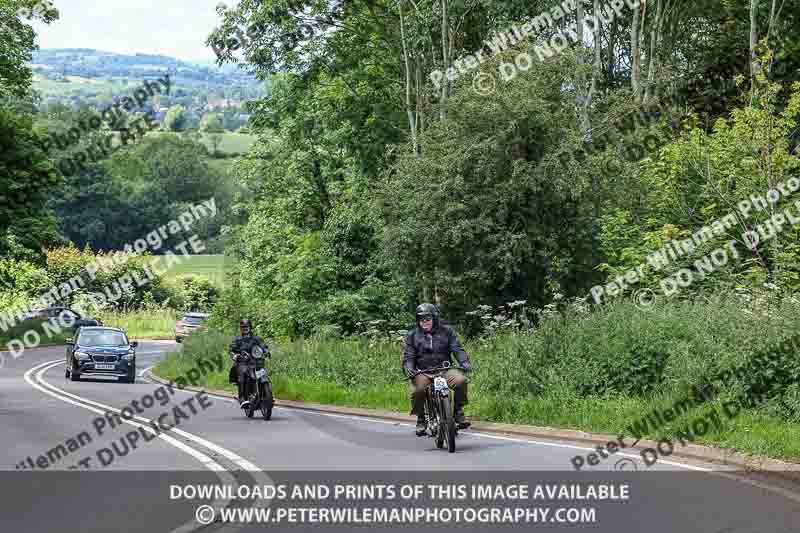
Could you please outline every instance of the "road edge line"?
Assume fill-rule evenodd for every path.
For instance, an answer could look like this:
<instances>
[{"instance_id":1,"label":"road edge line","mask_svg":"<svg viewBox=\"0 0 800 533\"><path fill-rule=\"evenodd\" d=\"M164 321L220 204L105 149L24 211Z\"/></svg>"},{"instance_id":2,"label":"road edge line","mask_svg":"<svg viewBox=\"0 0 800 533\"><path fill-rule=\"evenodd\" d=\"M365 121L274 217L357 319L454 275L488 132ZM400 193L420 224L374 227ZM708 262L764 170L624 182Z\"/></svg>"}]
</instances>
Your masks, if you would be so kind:
<instances>
[{"instance_id":1,"label":"road edge line","mask_svg":"<svg viewBox=\"0 0 800 533\"><path fill-rule=\"evenodd\" d=\"M751 473L772 476L795 482L800 482L800 464L788 463L779 460L758 456L749 457L734 451L692 444L687 446L691 451L674 450L672 456L716 465L737 467L744 471L738 474ZM467 434L473 431L501 435L601 445L616 441L617 437L589 433L581 431L531 426L519 426L487 422L473 422L470 428L462 431ZM398 414L389 411L311 403L276 398L275 405L279 407L330 414L340 414L362 418L369 418L406 423L415 423L415 417ZM236 398L232 393L222 390L186 386L183 390L202 391L221 397ZM163 385L170 382L153 373L151 367L144 371L143 375ZM658 442L641 439L640 445L630 449L640 451L645 448L655 448Z\"/></svg>"}]
</instances>

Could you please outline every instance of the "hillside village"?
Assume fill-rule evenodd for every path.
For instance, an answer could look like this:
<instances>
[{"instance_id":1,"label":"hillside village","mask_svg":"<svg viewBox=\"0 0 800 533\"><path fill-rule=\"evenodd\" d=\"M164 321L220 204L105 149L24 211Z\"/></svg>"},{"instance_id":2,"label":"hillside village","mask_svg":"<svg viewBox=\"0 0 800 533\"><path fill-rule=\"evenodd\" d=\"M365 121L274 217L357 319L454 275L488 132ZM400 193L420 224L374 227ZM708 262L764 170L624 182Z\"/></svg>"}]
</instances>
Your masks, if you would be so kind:
<instances>
[{"instance_id":1,"label":"hillside village","mask_svg":"<svg viewBox=\"0 0 800 533\"><path fill-rule=\"evenodd\" d=\"M245 105L246 101L264 97L266 85L242 70L230 67L220 68L212 64L195 64L169 57L144 54L126 55L104 52L91 49L47 49L36 51L31 65L34 75L34 86L41 94L45 109L64 105L75 109L87 106L102 109L112 104L125 95L127 90L146 81L154 81L168 72L174 81L174 89L168 94L156 95L141 107L141 111L153 115L156 120L163 124L170 107L181 106L185 109L187 129L195 129L207 114L217 114L225 130L236 131L245 126L250 117Z\"/></svg>"}]
</instances>

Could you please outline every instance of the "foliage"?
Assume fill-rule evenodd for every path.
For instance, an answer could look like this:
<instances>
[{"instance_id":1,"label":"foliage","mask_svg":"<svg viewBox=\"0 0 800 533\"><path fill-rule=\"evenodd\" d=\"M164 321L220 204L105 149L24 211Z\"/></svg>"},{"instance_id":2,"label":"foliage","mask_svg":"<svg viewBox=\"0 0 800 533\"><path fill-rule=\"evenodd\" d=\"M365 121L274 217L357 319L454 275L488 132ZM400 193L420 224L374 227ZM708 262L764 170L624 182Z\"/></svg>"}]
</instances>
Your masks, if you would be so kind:
<instances>
[{"instance_id":1,"label":"foliage","mask_svg":"<svg viewBox=\"0 0 800 533\"><path fill-rule=\"evenodd\" d=\"M791 131L796 127L795 117L800 113L800 84L796 84L784 109L776 106L776 99L781 92L779 84L768 82L762 73L759 77L759 105L733 109L729 119L718 118L710 134L696 126L642 163L639 179L647 193L645 206L633 209L608 208L602 216L600 241L607 260L599 266L610 279L624 274L626 269L645 263L643 286L656 287L661 279L683 268L699 273L696 264L707 254L733 240L738 251L729 251L730 260L692 286L690 292L712 291L724 286L758 286L765 282L795 290L800 288L798 228L788 224L776 237L752 250L742 240L742 233L764 224L773 215L774 209L791 208L792 198L783 198L772 210L753 206L747 215L738 207L740 201L767 195L768 190L799 175L800 161L790 140ZM689 239L704 226L708 227L728 214L736 215L735 225L656 272L646 258L673 240Z\"/></svg>"},{"instance_id":2,"label":"foliage","mask_svg":"<svg viewBox=\"0 0 800 533\"><path fill-rule=\"evenodd\" d=\"M59 12L51 6L44 11L37 9L38 0L0 0L0 100L10 96L15 97L24 97L28 95L32 80L32 75L29 65L32 59L32 53L37 48L35 44L35 33L31 27L20 20L19 14L25 10L31 13L31 18L36 19L48 24L59 18Z\"/></svg>"},{"instance_id":3,"label":"foliage","mask_svg":"<svg viewBox=\"0 0 800 533\"><path fill-rule=\"evenodd\" d=\"M32 241L31 248L42 245L55 238L49 216L43 207L51 191L62 183L62 176L47 159L40 146L43 137L34 131L32 120L29 116L19 116L10 109L0 104L0 253L6 252L9 245L4 243L10 233L20 239ZM32 229L40 224L49 228L40 234L30 233ZM24 227L21 222L27 222Z\"/></svg>"},{"instance_id":4,"label":"foliage","mask_svg":"<svg viewBox=\"0 0 800 533\"><path fill-rule=\"evenodd\" d=\"M175 278L174 283L179 295L179 301L178 305L185 311L208 312L220 296L220 291L209 279L202 276L194 275L185 275Z\"/></svg>"},{"instance_id":5,"label":"foliage","mask_svg":"<svg viewBox=\"0 0 800 533\"><path fill-rule=\"evenodd\" d=\"M171 106L164 119L164 127L170 131L177 132L185 131L188 126L188 115L185 107L181 105Z\"/></svg>"},{"instance_id":6,"label":"foliage","mask_svg":"<svg viewBox=\"0 0 800 533\"><path fill-rule=\"evenodd\" d=\"M225 130L219 115L215 114L209 114L204 116L201 122L200 127L200 131L204 133L223 133Z\"/></svg>"},{"instance_id":7,"label":"foliage","mask_svg":"<svg viewBox=\"0 0 800 533\"><path fill-rule=\"evenodd\" d=\"M23 298L24 299L31 298L50 287L52 283L52 277L47 271L27 261L19 261L12 259L0 258L0 294L4 294L8 300Z\"/></svg>"}]
</instances>

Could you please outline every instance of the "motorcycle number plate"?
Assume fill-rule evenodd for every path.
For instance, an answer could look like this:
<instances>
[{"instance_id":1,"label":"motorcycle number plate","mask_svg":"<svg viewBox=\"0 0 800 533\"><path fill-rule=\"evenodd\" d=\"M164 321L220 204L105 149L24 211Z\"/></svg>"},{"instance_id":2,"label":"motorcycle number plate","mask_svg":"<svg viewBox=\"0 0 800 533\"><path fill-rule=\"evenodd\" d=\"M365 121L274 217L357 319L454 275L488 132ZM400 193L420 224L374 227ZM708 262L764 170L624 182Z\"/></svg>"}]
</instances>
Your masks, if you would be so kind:
<instances>
[{"instance_id":1,"label":"motorcycle number plate","mask_svg":"<svg viewBox=\"0 0 800 533\"><path fill-rule=\"evenodd\" d=\"M259 369L256 373L256 377L258 378L262 378L266 377L266 370L264 369Z\"/></svg>"},{"instance_id":2,"label":"motorcycle number plate","mask_svg":"<svg viewBox=\"0 0 800 533\"><path fill-rule=\"evenodd\" d=\"M116 368L115 365L111 364L95 364L94 367L99 370L113 370Z\"/></svg>"},{"instance_id":3,"label":"motorcycle number plate","mask_svg":"<svg viewBox=\"0 0 800 533\"><path fill-rule=\"evenodd\" d=\"M445 379L441 377L438 377L434 378L434 388L436 392L440 392L447 391L448 387L446 379Z\"/></svg>"}]
</instances>

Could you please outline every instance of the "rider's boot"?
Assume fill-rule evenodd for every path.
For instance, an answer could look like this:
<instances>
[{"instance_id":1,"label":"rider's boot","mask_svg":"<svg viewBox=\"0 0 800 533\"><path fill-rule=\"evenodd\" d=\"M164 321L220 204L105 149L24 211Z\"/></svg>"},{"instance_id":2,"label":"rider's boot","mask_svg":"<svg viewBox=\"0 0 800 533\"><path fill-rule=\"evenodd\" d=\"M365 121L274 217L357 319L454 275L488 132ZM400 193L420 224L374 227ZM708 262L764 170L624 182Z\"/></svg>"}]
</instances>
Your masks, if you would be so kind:
<instances>
[{"instance_id":1,"label":"rider's boot","mask_svg":"<svg viewBox=\"0 0 800 533\"><path fill-rule=\"evenodd\" d=\"M461 386L456 388L454 392L454 419L459 430L460 429L464 429L469 427L471 423L464 414L464 406L467 400L467 384L465 383Z\"/></svg>"},{"instance_id":2,"label":"rider's boot","mask_svg":"<svg viewBox=\"0 0 800 533\"><path fill-rule=\"evenodd\" d=\"M425 436L427 429L427 424L426 419L424 415L417 415L416 434L418 436Z\"/></svg>"},{"instance_id":3,"label":"rider's boot","mask_svg":"<svg viewBox=\"0 0 800 533\"><path fill-rule=\"evenodd\" d=\"M240 382L238 384L238 400L240 404L240 408L244 408L248 406L250 402L246 399L244 389L244 384Z\"/></svg>"}]
</instances>

